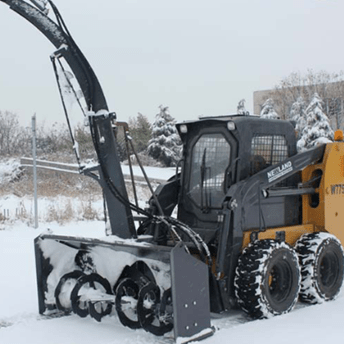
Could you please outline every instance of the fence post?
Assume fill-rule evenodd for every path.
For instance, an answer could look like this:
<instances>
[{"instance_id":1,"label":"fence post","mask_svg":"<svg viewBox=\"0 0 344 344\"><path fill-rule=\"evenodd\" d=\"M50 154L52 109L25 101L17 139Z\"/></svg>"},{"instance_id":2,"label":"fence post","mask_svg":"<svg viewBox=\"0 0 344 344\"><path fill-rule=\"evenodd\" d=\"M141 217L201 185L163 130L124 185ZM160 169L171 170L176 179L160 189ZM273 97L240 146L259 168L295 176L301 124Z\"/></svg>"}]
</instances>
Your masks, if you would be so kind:
<instances>
[{"instance_id":1,"label":"fence post","mask_svg":"<svg viewBox=\"0 0 344 344\"><path fill-rule=\"evenodd\" d=\"M32 117L32 144L33 164L33 169L34 189L34 228L38 228L38 215L37 194L37 174L36 153L36 115L35 113Z\"/></svg>"}]
</instances>

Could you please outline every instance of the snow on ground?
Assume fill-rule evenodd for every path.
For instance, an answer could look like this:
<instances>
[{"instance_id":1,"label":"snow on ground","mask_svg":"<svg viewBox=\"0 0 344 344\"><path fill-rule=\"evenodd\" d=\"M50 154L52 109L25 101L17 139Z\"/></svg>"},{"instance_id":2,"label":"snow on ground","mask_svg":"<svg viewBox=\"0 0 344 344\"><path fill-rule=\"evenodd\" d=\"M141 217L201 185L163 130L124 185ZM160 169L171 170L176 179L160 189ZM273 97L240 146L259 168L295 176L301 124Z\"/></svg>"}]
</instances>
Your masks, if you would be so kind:
<instances>
[{"instance_id":1,"label":"snow on ground","mask_svg":"<svg viewBox=\"0 0 344 344\"><path fill-rule=\"evenodd\" d=\"M145 166L144 169L149 178L155 179L166 180L167 180L174 175L176 171L176 167L162 168L149 166ZM133 167L133 172L135 176L143 177L143 175L142 171L139 166L133 164L132 169ZM128 165L121 165L123 173L127 175L131 174L130 173L130 169Z\"/></svg>"},{"instance_id":2,"label":"snow on ground","mask_svg":"<svg viewBox=\"0 0 344 344\"><path fill-rule=\"evenodd\" d=\"M16 178L16 177L20 172L20 164L18 160L18 159L11 158L0 162L0 182L3 183L8 182Z\"/></svg>"},{"instance_id":3,"label":"snow on ground","mask_svg":"<svg viewBox=\"0 0 344 344\"><path fill-rule=\"evenodd\" d=\"M48 225L41 225L39 229L35 229L28 227L24 224L17 223L0 231L0 255L1 269L0 292L0 343L27 344L127 344L160 343L170 344L173 342L171 333L162 338L156 337L142 330L131 330L122 326L115 315L105 317L100 324L89 317L82 319L75 315L52 319L43 319L38 313L35 268L33 239L41 232L46 230ZM232 311L220 316L214 314L211 324L217 328L215 335L203 341L204 344L227 343L252 343L256 344L279 343L302 343L323 344L324 342L341 343L344 337L344 291L337 300L319 305L313 306L298 305L294 311L286 315L277 317L267 320L252 321L240 311ZM104 237L104 223L99 221L73 223L63 226L56 224L49 224L50 229L57 234L75 235L93 237Z\"/></svg>"},{"instance_id":4,"label":"snow on ground","mask_svg":"<svg viewBox=\"0 0 344 344\"><path fill-rule=\"evenodd\" d=\"M39 315L38 310L34 249L33 239L48 228L56 234L99 238L104 237L104 223L100 221L83 221L60 225L56 223L41 223L39 229L34 229L28 225L28 221L21 222L17 221L10 224L4 222L0 226L0 344L142 344L146 343L159 344L173 344L172 332L162 337L156 337L142 330L131 330L122 326L115 314L105 317L100 324L89 317L83 318L73 315L52 319L48 319ZM205 344L231 343L250 344L289 344L310 343L314 344L335 343L342 343L344 339L344 291L342 291L337 300L319 305L311 306L300 304L289 314L266 320L251 321L243 312L236 310L220 315L212 315L212 325L217 329L215 335L201 342ZM20 200L10 195L5 198L0 199L0 204L6 204L8 208L13 202L13 207L21 200L26 210L31 209L31 199ZM175 172L171 170L163 172L159 169L147 170L151 178L167 179ZM42 210L49 208L49 200L40 199L39 203ZM66 203L63 198L60 203ZM75 201L71 200L73 207ZM54 202L59 202L57 197Z\"/></svg>"}]
</instances>

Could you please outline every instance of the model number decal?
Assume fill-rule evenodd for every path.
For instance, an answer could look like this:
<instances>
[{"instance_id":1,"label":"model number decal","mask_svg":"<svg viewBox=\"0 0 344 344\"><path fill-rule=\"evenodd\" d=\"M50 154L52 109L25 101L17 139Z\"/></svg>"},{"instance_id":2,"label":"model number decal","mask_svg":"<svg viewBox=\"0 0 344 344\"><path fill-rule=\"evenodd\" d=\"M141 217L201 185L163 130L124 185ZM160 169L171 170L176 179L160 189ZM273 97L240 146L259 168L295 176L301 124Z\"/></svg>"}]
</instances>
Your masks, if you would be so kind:
<instances>
[{"instance_id":1,"label":"model number decal","mask_svg":"<svg viewBox=\"0 0 344 344\"><path fill-rule=\"evenodd\" d=\"M336 185L331 185L331 194L333 195L344 194L344 184L334 184Z\"/></svg>"},{"instance_id":2,"label":"model number decal","mask_svg":"<svg viewBox=\"0 0 344 344\"><path fill-rule=\"evenodd\" d=\"M275 180L292 171L293 169L292 163L293 162L289 161L277 167L269 172L267 172L268 181L271 182Z\"/></svg>"}]
</instances>

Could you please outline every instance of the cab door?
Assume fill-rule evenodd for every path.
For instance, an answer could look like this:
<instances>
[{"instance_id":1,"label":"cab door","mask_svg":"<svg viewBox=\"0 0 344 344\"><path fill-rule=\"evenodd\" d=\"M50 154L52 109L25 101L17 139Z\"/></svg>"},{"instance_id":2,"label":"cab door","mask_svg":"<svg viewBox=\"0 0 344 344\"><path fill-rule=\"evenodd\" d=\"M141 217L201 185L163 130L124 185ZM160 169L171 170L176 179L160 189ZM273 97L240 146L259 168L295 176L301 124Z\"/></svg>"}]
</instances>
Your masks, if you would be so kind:
<instances>
[{"instance_id":1,"label":"cab door","mask_svg":"<svg viewBox=\"0 0 344 344\"><path fill-rule=\"evenodd\" d=\"M216 230L218 221L218 214L222 207L224 197L230 185L232 172L231 165L236 156L236 143L227 128L220 127L216 129L208 128L204 128L197 133L188 143L188 149L186 153L186 160L184 166L182 195L179 203L178 212L178 217L193 228L200 230L205 229Z\"/></svg>"}]
</instances>

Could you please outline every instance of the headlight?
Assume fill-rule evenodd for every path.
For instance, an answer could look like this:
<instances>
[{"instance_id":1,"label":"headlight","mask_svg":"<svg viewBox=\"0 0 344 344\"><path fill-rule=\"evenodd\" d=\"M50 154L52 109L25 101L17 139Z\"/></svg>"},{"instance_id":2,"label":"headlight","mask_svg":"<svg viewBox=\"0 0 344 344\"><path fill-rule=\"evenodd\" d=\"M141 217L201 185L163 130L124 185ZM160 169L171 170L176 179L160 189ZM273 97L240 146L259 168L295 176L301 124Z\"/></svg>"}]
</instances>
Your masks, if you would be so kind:
<instances>
[{"instance_id":1,"label":"headlight","mask_svg":"<svg viewBox=\"0 0 344 344\"><path fill-rule=\"evenodd\" d=\"M188 130L187 127L188 126L184 124L180 126L180 132L184 134L186 134Z\"/></svg>"},{"instance_id":2,"label":"headlight","mask_svg":"<svg viewBox=\"0 0 344 344\"><path fill-rule=\"evenodd\" d=\"M227 121L227 126L228 130L232 130L231 131L236 129L235 124L234 122L230 121L228 123Z\"/></svg>"}]
</instances>

